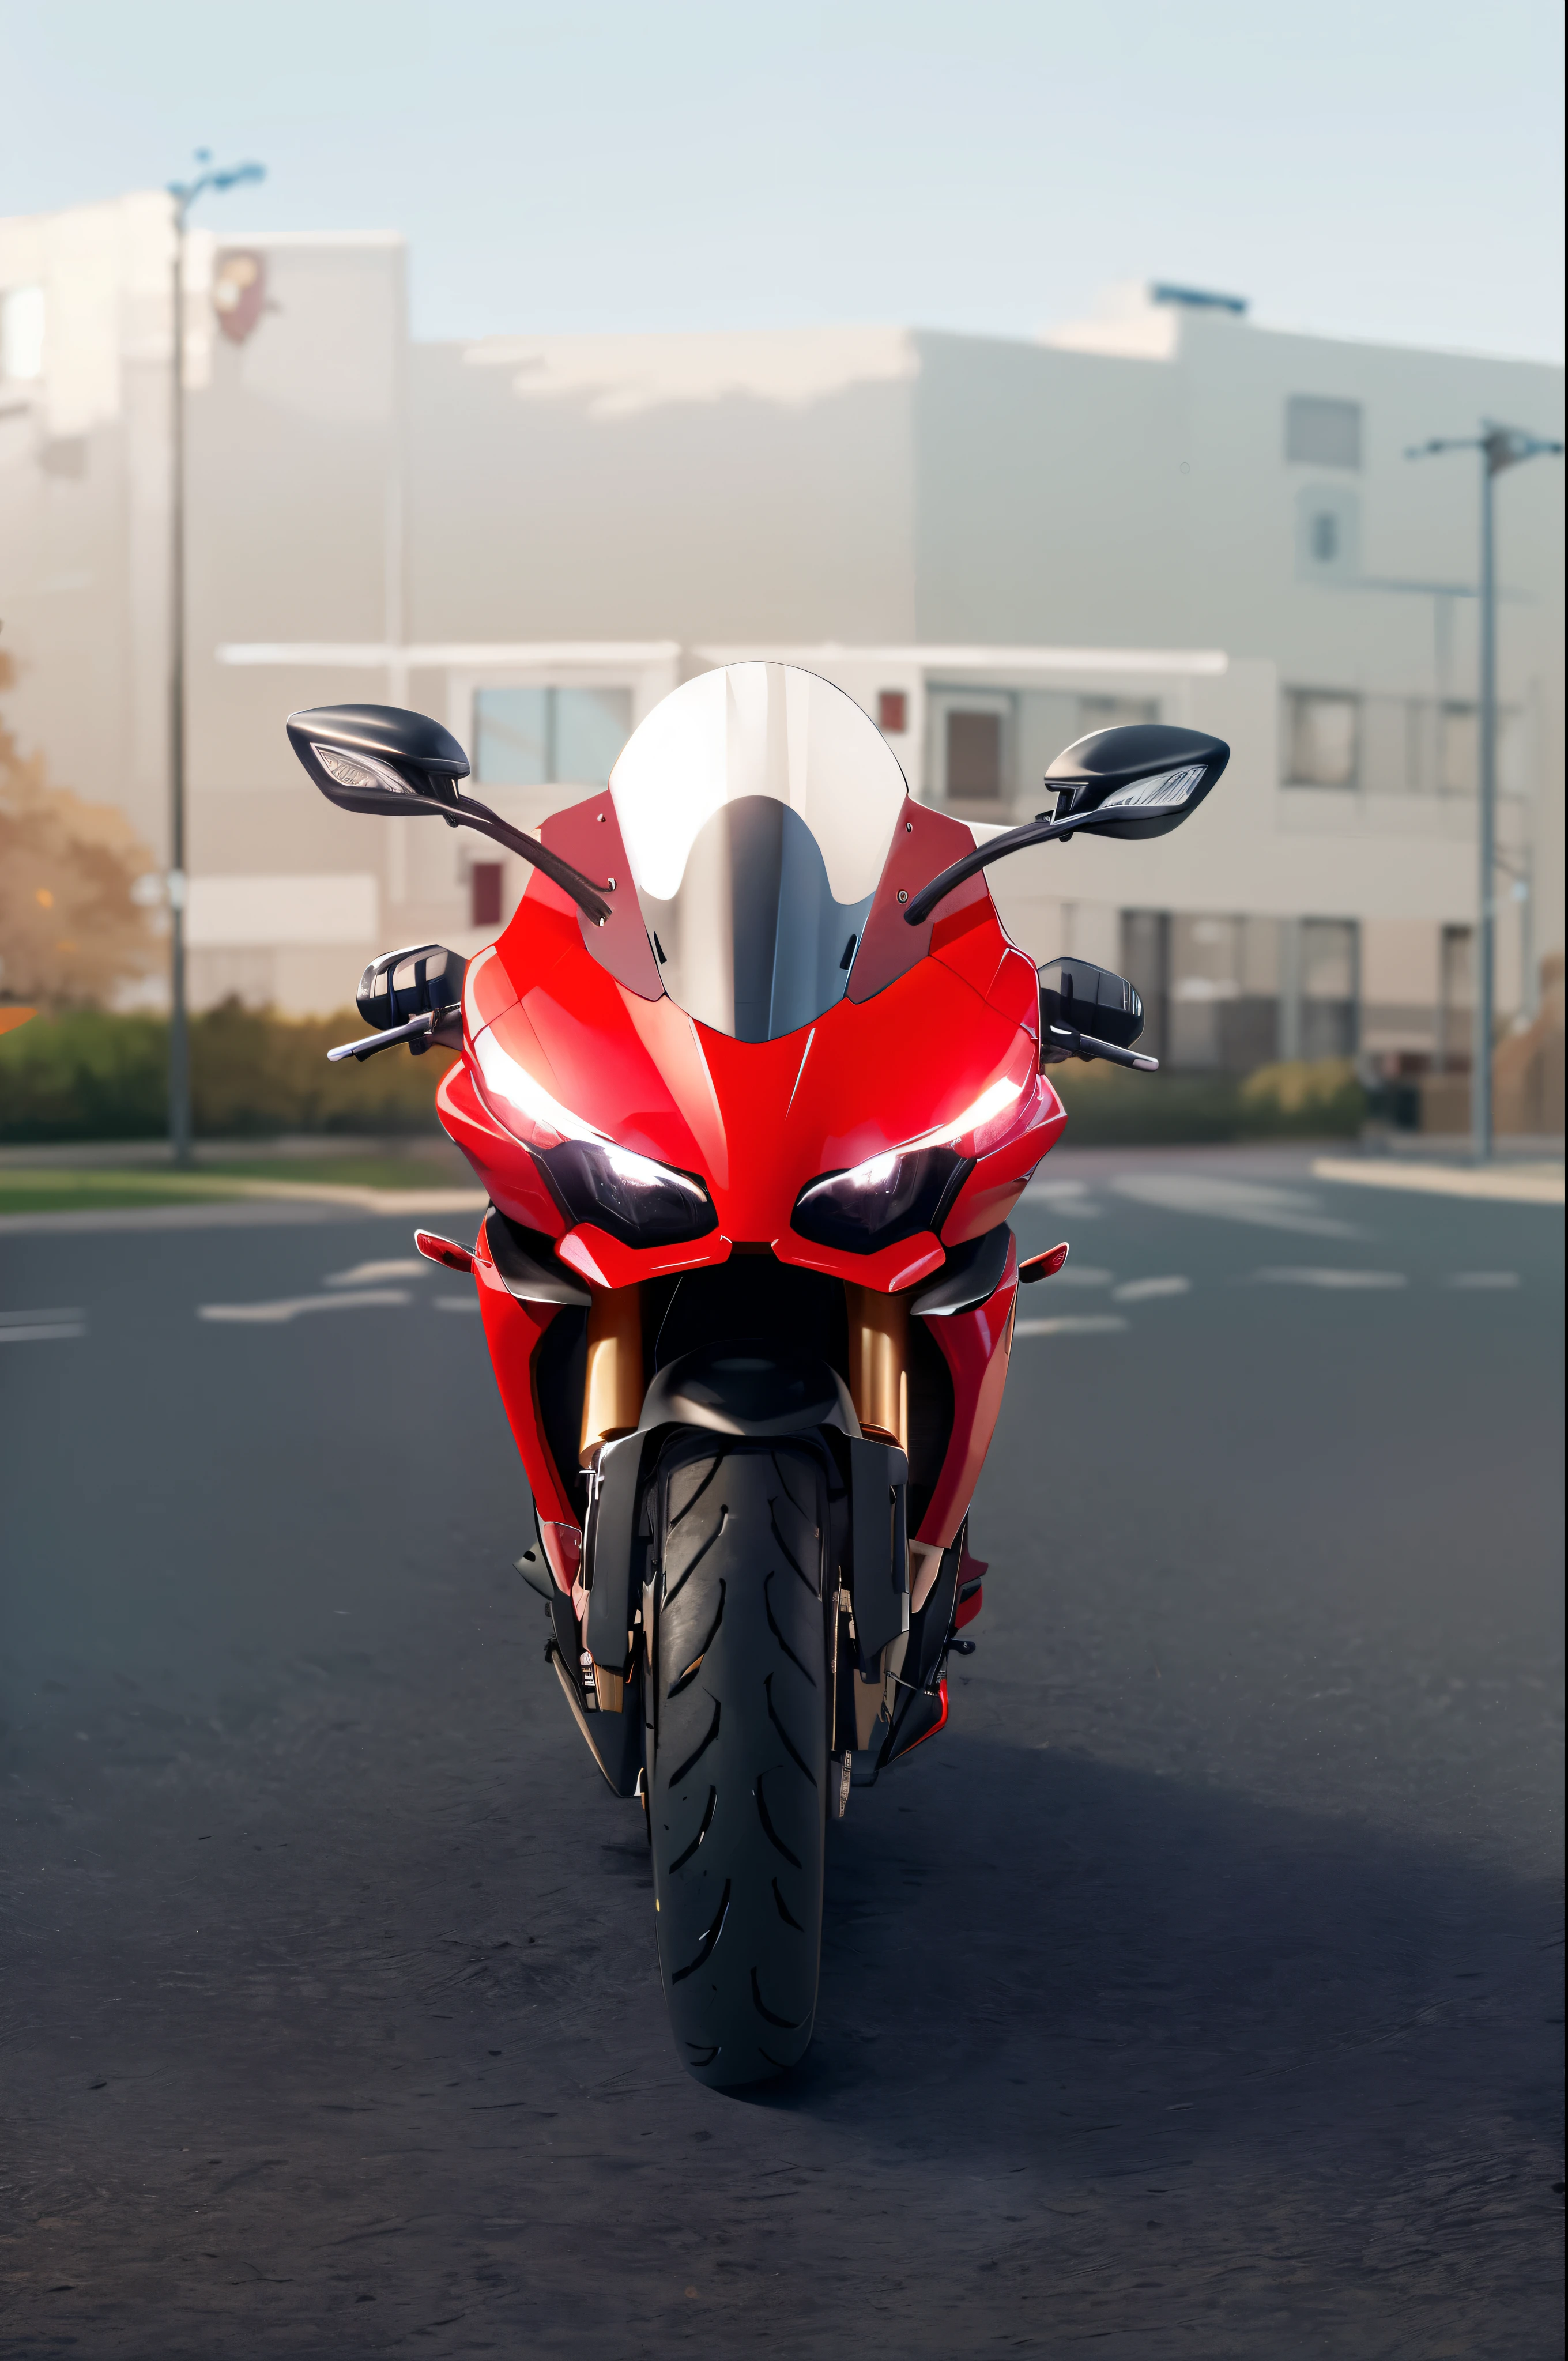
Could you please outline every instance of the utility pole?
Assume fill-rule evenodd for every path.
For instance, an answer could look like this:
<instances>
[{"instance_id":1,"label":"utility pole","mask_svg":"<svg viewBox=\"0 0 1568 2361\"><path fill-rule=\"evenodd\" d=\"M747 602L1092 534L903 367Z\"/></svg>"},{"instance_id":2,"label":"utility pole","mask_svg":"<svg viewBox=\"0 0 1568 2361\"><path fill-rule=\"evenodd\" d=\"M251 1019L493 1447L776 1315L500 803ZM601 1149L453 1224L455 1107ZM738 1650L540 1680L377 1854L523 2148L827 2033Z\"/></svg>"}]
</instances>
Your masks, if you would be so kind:
<instances>
[{"instance_id":1,"label":"utility pole","mask_svg":"<svg viewBox=\"0 0 1568 2361\"><path fill-rule=\"evenodd\" d=\"M185 954L185 912L188 897L185 840L185 485L184 323L185 233L190 212L203 192L262 180L265 167L248 162L224 170L204 169L190 182L168 184L173 203L171 282L171 412L169 694L170 859L167 889L170 928L170 1136L172 1162L183 1168L192 1164L192 1117ZM207 168L211 151L196 150L195 163Z\"/></svg>"},{"instance_id":2,"label":"utility pole","mask_svg":"<svg viewBox=\"0 0 1568 2361\"><path fill-rule=\"evenodd\" d=\"M1457 450L1474 450L1481 456L1480 576L1480 638L1477 919L1475 1034L1471 1092L1473 1153L1477 1163L1489 1162L1494 1151L1493 1072L1496 988L1497 606L1495 485L1498 474L1535 456L1562 455L1563 445L1532 436L1526 431L1483 420L1478 436L1434 439L1406 450L1406 458L1414 459Z\"/></svg>"}]
</instances>

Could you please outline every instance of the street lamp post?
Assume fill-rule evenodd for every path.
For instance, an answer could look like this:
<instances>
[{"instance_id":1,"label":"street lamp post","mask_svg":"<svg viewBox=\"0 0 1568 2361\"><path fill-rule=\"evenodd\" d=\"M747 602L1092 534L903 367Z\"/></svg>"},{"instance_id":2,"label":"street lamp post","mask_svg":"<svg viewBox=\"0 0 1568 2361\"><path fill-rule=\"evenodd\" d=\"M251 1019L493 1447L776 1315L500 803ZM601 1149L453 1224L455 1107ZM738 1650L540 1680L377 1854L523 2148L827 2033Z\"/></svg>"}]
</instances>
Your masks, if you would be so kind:
<instances>
[{"instance_id":1,"label":"street lamp post","mask_svg":"<svg viewBox=\"0 0 1568 2361\"><path fill-rule=\"evenodd\" d=\"M1495 483L1498 474L1535 456L1562 455L1563 445L1535 437L1525 431L1483 421L1480 434L1469 438L1435 438L1406 451L1406 457L1415 459L1455 450L1474 450L1481 455L1479 774L1477 923L1475 1030L1471 1096L1473 1151L1477 1163L1490 1160L1494 1147L1493 1062L1495 1023L1497 721L1497 612Z\"/></svg>"},{"instance_id":2,"label":"street lamp post","mask_svg":"<svg viewBox=\"0 0 1568 2361\"><path fill-rule=\"evenodd\" d=\"M247 161L233 168L202 170L192 181L168 184L173 206L171 374L171 453L170 578L169 739L170 813L168 893L170 930L170 1135L172 1161L180 1167L192 1163L192 1117L185 961L185 911L188 895L185 849L185 574L184 255L186 225L191 210L203 193L262 180L265 167ZM205 169L209 164L210 150L197 150L195 162Z\"/></svg>"}]
</instances>

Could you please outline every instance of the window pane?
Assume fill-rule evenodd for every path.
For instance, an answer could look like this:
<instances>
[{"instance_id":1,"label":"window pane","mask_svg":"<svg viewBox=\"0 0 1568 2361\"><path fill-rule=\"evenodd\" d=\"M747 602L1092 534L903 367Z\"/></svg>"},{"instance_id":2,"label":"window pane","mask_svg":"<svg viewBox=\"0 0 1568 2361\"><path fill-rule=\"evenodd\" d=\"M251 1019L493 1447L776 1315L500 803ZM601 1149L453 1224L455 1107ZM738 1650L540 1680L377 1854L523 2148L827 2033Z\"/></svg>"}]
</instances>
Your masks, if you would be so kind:
<instances>
[{"instance_id":1,"label":"window pane","mask_svg":"<svg viewBox=\"0 0 1568 2361\"><path fill-rule=\"evenodd\" d=\"M1355 922L1308 919L1301 923L1301 987L1305 998L1348 999L1354 995L1355 982Z\"/></svg>"},{"instance_id":2,"label":"window pane","mask_svg":"<svg viewBox=\"0 0 1568 2361\"><path fill-rule=\"evenodd\" d=\"M1213 1070L1226 1065L1229 1043L1228 1005L1240 998L1241 923L1234 917L1176 915L1170 924L1169 1056L1173 1065L1194 1070Z\"/></svg>"},{"instance_id":3,"label":"window pane","mask_svg":"<svg viewBox=\"0 0 1568 2361\"><path fill-rule=\"evenodd\" d=\"M1300 929L1300 1053L1305 1060L1353 1056L1357 1047L1358 928L1354 921L1303 920Z\"/></svg>"},{"instance_id":4,"label":"window pane","mask_svg":"<svg viewBox=\"0 0 1568 2361\"><path fill-rule=\"evenodd\" d=\"M1439 790L1445 794L1475 794L1478 790L1479 759L1479 725L1477 710L1472 707L1448 704L1441 712Z\"/></svg>"},{"instance_id":5,"label":"window pane","mask_svg":"<svg viewBox=\"0 0 1568 2361\"><path fill-rule=\"evenodd\" d=\"M1138 1045L1146 1054L1164 1060L1167 1053L1167 1014L1169 920L1163 912L1130 910L1121 913L1121 971L1138 991L1145 1008L1145 1029Z\"/></svg>"},{"instance_id":6,"label":"window pane","mask_svg":"<svg viewBox=\"0 0 1568 2361\"><path fill-rule=\"evenodd\" d=\"M630 691L620 687L559 687L540 686L480 689L475 698L476 777L480 784L530 785L562 784L602 787L631 730Z\"/></svg>"},{"instance_id":7,"label":"window pane","mask_svg":"<svg viewBox=\"0 0 1568 2361\"><path fill-rule=\"evenodd\" d=\"M1292 691L1287 697L1287 784L1348 788L1356 785L1359 728L1358 700L1352 697L1320 692Z\"/></svg>"},{"instance_id":8,"label":"window pane","mask_svg":"<svg viewBox=\"0 0 1568 2361\"><path fill-rule=\"evenodd\" d=\"M603 786L631 730L630 695L628 689L565 687L550 692L555 701L553 781Z\"/></svg>"},{"instance_id":9,"label":"window pane","mask_svg":"<svg viewBox=\"0 0 1568 2361\"><path fill-rule=\"evenodd\" d=\"M949 799L998 799L1002 792L1002 716L995 712L949 710L947 719L947 787Z\"/></svg>"},{"instance_id":10,"label":"window pane","mask_svg":"<svg viewBox=\"0 0 1568 2361\"><path fill-rule=\"evenodd\" d=\"M541 687L479 689L475 697L475 774L479 784L535 785L548 783L549 691Z\"/></svg>"},{"instance_id":11,"label":"window pane","mask_svg":"<svg viewBox=\"0 0 1568 2361\"><path fill-rule=\"evenodd\" d=\"M1318 397L1289 397L1286 415L1286 458L1291 462L1358 469L1361 466L1362 405L1352 401Z\"/></svg>"}]
</instances>

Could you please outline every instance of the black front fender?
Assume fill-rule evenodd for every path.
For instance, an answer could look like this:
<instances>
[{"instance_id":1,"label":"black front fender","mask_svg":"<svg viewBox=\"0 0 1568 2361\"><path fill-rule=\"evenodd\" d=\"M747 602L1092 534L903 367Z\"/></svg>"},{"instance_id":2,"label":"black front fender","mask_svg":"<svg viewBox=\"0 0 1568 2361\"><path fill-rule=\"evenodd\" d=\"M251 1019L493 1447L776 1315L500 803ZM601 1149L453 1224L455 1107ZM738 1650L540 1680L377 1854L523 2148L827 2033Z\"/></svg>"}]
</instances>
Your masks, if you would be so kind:
<instances>
[{"instance_id":1,"label":"black front fender","mask_svg":"<svg viewBox=\"0 0 1568 2361\"><path fill-rule=\"evenodd\" d=\"M644 1574L641 1508L661 1441L671 1430L699 1429L753 1441L821 1435L850 1491L847 1573L855 1610L858 1653L868 1666L908 1624L905 1454L894 1444L862 1436L845 1382L826 1362L742 1343L693 1350L657 1372L648 1389L638 1430L603 1445L593 1477L584 1554L584 1578L589 1595L585 1641L596 1662L618 1667L627 1660L628 1636Z\"/></svg>"}]
</instances>

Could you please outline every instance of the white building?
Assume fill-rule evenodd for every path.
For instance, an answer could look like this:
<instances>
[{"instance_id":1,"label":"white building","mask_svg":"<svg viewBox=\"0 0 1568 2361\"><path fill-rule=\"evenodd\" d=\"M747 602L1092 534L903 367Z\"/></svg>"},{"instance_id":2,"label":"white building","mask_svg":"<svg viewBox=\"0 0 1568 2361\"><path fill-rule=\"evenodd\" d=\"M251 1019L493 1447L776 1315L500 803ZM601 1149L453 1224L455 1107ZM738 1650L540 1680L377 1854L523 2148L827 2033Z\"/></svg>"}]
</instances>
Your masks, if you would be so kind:
<instances>
[{"instance_id":1,"label":"white building","mask_svg":"<svg viewBox=\"0 0 1568 2361\"><path fill-rule=\"evenodd\" d=\"M1106 719L1156 715L1217 730L1235 749L1227 778L1191 826L1162 842L1045 848L991 873L1009 924L1037 957L1070 949L1134 974L1168 1058L1190 1067L1353 1048L1416 1069L1467 1054L1475 876L1477 464L1463 456L1409 464L1406 446L1495 419L1560 435L1562 372L1532 364L1358 345L1254 328L1236 308L1173 290L1130 291L1092 321L1031 344L894 328L411 344L396 237L192 236L187 320L192 994L340 1006L371 951L425 937L477 948L516 901L521 867L441 828L350 819L318 799L289 754L281 722L292 708L361 697L435 712L467 745L485 797L526 824L602 779L626 731L679 678L740 653L788 657L838 680L883 723L916 791L976 820L1006 822L1041 808L1040 774L1063 744ZM145 196L0 226L0 627L20 671L11 719L62 783L125 807L163 858L170 358L168 201ZM1528 1010L1541 957L1563 946L1561 467L1547 459L1500 478L1503 892L1499 999Z\"/></svg>"}]
</instances>

